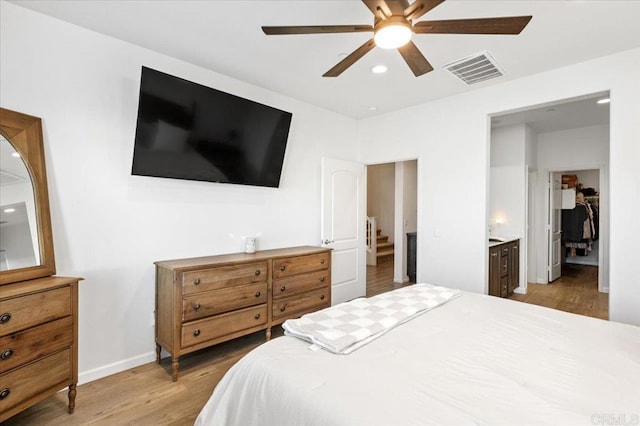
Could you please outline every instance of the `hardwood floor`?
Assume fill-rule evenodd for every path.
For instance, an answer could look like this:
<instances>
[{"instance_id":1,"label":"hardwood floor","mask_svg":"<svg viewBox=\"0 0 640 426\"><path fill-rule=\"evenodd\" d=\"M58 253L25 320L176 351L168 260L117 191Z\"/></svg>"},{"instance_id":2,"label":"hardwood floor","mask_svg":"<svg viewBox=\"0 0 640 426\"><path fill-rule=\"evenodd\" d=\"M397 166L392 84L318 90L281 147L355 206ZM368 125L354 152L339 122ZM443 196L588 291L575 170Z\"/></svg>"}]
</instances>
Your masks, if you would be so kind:
<instances>
[{"instance_id":1,"label":"hardwood floor","mask_svg":"<svg viewBox=\"0 0 640 426\"><path fill-rule=\"evenodd\" d=\"M215 386L229 368L248 352L264 342L264 332L259 332L182 357L180 365L180 376L177 382L172 382L170 358L164 359L161 365L151 363L79 386L75 414L67 415L67 395L65 390L4 422L5 426L31 425L192 425L198 413L210 396ZM608 295L597 292L597 267L567 265L563 271L563 277L550 285L529 284L527 295L514 294L511 299L601 318L608 319ZM393 260L380 263L377 267L367 266L367 297L407 285L393 283ZM278 327L273 330L274 339L282 335L282 329Z\"/></svg>"},{"instance_id":2,"label":"hardwood floor","mask_svg":"<svg viewBox=\"0 0 640 426\"><path fill-rule=\"evenodd\" d=\"M604 319L608 319L609 315L608 310L609 302L608 293L599 293L598 288L598 267L573 264L563 264L562 277L550 284L541 284L529 283L527 295L513 294L510 299L552 308L568 312Z\"/></svg>"},{"instance_id":3,"label":"hardwood floor","mask_svg":"<svg viewBox=\"0 0 640 426\"><path fill-rule=\"evenodd\" d=\"M384 292L403 287L412 283L411 282L405 283L393 283L393 269L394 265L393 258L387 257L380 261L378 261L378 266L371 266L367 265L367 285L366 296L370 297Z\"/></svg>"}]
</instances>

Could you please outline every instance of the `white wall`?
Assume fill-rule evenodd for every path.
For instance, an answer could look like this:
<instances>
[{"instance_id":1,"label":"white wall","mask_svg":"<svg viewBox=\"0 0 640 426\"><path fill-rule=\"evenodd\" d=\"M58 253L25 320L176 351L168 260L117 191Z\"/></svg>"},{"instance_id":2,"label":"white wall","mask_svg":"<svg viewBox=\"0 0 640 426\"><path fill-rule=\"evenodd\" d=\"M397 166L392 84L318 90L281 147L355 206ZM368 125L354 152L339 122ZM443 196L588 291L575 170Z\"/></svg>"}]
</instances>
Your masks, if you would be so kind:
<instances>
[{"instance_id":1,"label":"white wall","mask_svg":"<svg viewBox=\"0 0 640 426\"><path fill-rule=\"evenodd\" d=\"M487 271L486 228L488 214L487 197L489 162L488 140L489 136L488 115L610 90L611 95L610 184L610 319L640 325L640 286L636 285L640 272L640 263L635 260L635 240L627 235L640 235L640 222L635 217L640 209L640 197L629 196L640 188L640 174L636 172L640 156L640 105L637 101L640 97L640 48L628 51L520 79L473 90L467 93L442 99L362 121L360 127L360 158L365 164L417 157L419 162L418 229L418 277L420 281L449 285L476 292L485 292Z\"/></svg>"},{"instance_id":2,"label":"white wall","mask_svg":"<svg viewBox=\"0 0 640 426\"><path fill-rule=\"evenodd\" d=\"M584 170L597 168L601 167L600 230L599 248L602 252L605 260L609 258L610 262L603 262L600 266L601 287L605 290L610 288L610 269L615 259L610 256L613 245L613 239L607 238L613 218L609 215L613 210L612 200L609 196L609 145L614 143L609 140L610 126L604 125L597 125L554 132L538 133L537 160L539 175L538 187L536 195L541 202L537 204L536 215L539 219L536 223L537 268L537 282L542 283L547 283L546 244L547 239L546 222L548 203L546 195L548 171L570 171L580 169ZM612 117L616 107L612 103ZM610 310L616 310L612 305L610 298Z\"/></svg>"},{"instance_id":3,"label":"white wall","mask_svg":"<svg viewBox=\"0 0 640 426\"><path fill-rule=\"evenodd\" d=\"M382 235L388 235L390 243L394 241L394 218L395 212L394 208L395 186L395 163L367 165L367 215L371 217L376 217L377 221L377 228L381 230Z\"/></svg>"},{"instance_id":4,"label":"white wall","mask_svg":"<svg viewBox=\"0 0 640 426\"><path fill-rule=\"evenodd\" d=\"M406 238L406 233L417 232L417 161L412 160L403 162L404 166L404 183L403 187L404 197L404 232Z\"/></svg>"},{"instance_id":5,"label":"white wall","mask_svg":"<svg viewBox=\"0 0 640 426\"><path fill-rule=\"evenodd\" d=\"M24 9L4 1L0 25L1 74L0 103L3 107L41 117L43 124L57 269L59 275L85 277L80 285L79 360L80 380L86 381L153 360L154 261L241 251L241 236L257 235L259 249L303 245L318 245L320 240L320 160L322 156L351 159L355 157L356 122L350 119L269 91ZM276 189L131 176L131 168L138 99L140 71L143 65L291 112L293 117L280 188Z\"/></svg>"},{"instance_id":6,"label":"white wall","mask_svg":"<svg viewBox=\"0 0 640 426\"><path fill-rule=\"evenodd\" d=\"M521 240L519 253L520 259L520 275L518 292L525 293L527 281L525 277L527 271L526 256L527 250L524 239L526 231L526 179L527 167L526 162L531 150L530 146L527 142L528 134L528 127L524 124L492 129L490 144L489 216L489 225L493 236L517 238Z\"/></svg>"},{"instance_id":7,"label":"white wall","mask_svg":"<svg viewBox=\"0 0 640 426\"><path fill-rule=\"evenodd\" d=\"M394 282L399 283L406 282L410 279L407 274L407 232L415 232L417 216L416 212L417 206L417 192L416 188L417 184L417 163L414 159L413 161L404 161L395 163L395 191L394 205L395 209L394 213L395 219L394 224L395 228L394 247Z\"/></svg>"}]
</instances>

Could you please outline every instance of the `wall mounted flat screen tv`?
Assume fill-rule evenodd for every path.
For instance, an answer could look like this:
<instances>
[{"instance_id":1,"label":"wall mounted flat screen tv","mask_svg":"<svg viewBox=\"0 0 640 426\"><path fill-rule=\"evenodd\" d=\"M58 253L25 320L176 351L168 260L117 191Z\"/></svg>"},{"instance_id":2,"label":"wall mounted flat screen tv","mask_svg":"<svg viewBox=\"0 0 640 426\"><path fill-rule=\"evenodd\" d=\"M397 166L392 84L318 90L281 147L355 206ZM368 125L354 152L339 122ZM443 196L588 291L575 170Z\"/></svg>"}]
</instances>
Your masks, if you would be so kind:
<instances>
[{"instance_id":1,"label":"wall mounted flat screen tv","mask_svg":"<svg viewBox=\"0 0 640 426\"><path fill-rule=\"evenodd\" d=\"M274 187L279 185L292 114L287 112L157 71L143 66L142 71L132 170L132 174L136 175Z\"/></svg>"}]
</instances>

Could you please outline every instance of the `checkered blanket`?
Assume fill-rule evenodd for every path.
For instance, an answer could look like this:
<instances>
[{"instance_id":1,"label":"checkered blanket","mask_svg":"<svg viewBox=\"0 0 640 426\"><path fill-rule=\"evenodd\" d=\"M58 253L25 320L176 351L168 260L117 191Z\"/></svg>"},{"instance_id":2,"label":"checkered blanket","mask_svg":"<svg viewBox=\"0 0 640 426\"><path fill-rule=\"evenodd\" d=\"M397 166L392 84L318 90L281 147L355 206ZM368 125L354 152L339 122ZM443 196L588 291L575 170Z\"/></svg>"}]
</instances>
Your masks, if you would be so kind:
<instances>
[{"instance_id":1,"label":"checkered blanket","mask_svg":"<svg viewBox=\"0 0 640 426\"><path fill-rule=\"evenodd\" d=\"M284 321L283 327L286 335L297 337L313 344L312 349L316 345L330 352L338 354L348 354L377 338L398 325L410 320L421 314L461 295L461 291L428 284L416 284L368 298L360 298L305 315L298 319Z\"/></svg>"}]
</instances>

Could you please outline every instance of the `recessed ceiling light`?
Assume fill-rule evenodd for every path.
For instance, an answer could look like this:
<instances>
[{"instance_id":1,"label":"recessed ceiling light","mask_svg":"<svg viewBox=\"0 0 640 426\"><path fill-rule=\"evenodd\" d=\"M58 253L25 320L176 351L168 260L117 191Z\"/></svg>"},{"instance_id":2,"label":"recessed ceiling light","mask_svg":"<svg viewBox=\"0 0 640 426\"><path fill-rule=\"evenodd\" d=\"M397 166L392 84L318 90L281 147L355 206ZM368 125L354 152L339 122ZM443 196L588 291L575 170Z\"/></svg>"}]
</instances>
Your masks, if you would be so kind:
<instances>
[{"instance_id":1,"label":"recessed ceiling light","mask_svg":"<svg viewBox=\"0 0 640 426\"><path fill-rule=\"evenodd\" d=\"M606 104L610 103L610 98L604 98L599 100L596 102L599 104Z\"/></svg>"},{"instance_id":2,"label":"recessed ceiling light","mask_svg":"<svg viewBox=\"0 0 640 426\"><path fill-rule=\"evenodd\" d=\"M555 108L549 108L545 111L548 112L555 112Z\"/></svg>"},{"instance_id":3,"label":"recessed ceiling light","mask_svg":"<svg viewBox=\"0 0 640 426\"><path fill-rule=\"evenodd\" d=\"M16 158L20 158L20 154L17 152L13 152L12 155L12 157Z\"/></svg>"},{"instance_id":4,"label":"recessed ceiling light","mask_svg":"<svg viewBox=\"0 0 640 426\"><path fill-rule=\"evenodd\" d=\"M5 214L6 213L11 213L15 212L15 208L7 208L3 210Z\"/></svg>"},{"instance_id":5,"label":"recessed ceiling light","mask_svg":"<svg viewBox=\"0 0 640 426\"><path fill-rule=\"evenodd\" d=\"M376 111L377 109L377 107L375 106L370 106L367 108L371 111Z\"/></svg>"},{"instance_id":6,"label":"recessed ceiling light","mask_svg":"<svg viewBox=\"0 0 640 426\"><path fill-rule=\"evenodd\" d=\"M374 74L381 74L387 72L388 68L384 65L380 64L373 67L371 70Z\"/></svg>"}]
</instances>

